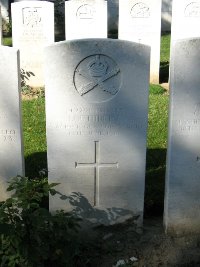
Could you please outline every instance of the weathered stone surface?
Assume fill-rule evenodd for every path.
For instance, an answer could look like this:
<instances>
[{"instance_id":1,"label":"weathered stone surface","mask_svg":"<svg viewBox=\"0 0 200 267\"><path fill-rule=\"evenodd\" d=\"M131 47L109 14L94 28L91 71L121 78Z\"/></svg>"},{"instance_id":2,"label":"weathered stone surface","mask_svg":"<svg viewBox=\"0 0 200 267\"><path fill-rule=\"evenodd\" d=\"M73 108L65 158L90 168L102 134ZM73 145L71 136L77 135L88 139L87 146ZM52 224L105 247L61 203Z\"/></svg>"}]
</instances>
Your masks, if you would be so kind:
<instances>
[{"instance_id":1,"label":"weathered stone surface","mask_svg":"<svg viewBox=\"0 0 200 267\"><path fill-rule=\"evenodd\" d=\"M188 0L180 0L182 1L177 0L173 0L172 13L173 14L172 19L171 40L175 40L187 38L200 37L200 0L194 0L196 1Z\"/></svg>"},{"instance_id":2,"label":"weathered stone surface","mask_svg":"<svg viewBox=\"0 0 200 267\"><path fill-rule=\"evenodd\" d=\"M119 0L119 39L127 40L136 42L144 44L151 46L151 55L150 78L150 83L159 83L159 77L160 55L160 46L161 24L161 0L153 0L155 1L147 0L143 0L142 2L137 0Z\"/></svg>"},{"instance_id":3,"label":"weathered stone surface","mask_svg":"<svg viewBox=\"0 0 200 267\"><path fill-rule=\"evenodd\" d=\"M148 102L149 66L150 48L146 46L124 41L108 39L85 39L76 41L60 42L45 49L45 63L47 132L48 154L49 182L60 182L57 189L61 194L69 196L74 191L74 199L62 200L58 197L50 198L50 210L61 209L72 210L84 217L90 222L108 224L120 222L135 215L137 224L141 226L143 211L145 168L147 118Z\"/></svg>"},{"instance_id":4,"label":"weathered stone surface","mask_svg":"<svg viewBox=\"0 0 200 267\"><path fill-rule=\"evenodd\" d=\"M21 114L20 105L20 90L19 81L20 77L19 66L19 56L18 52L14 49L9 47L0 46L0 113L0 201L4 200L8 196L6 191L7 185L8 187L7 181L8 179L18 175L24 175L23 151L22 140Z\"/></svg>"},{"instance_id":5,"label":"weathered stone surface","mask_svg":"<svg viewBox=\"0 0 200 267\"><path fill-rule=\"evenodd\" d=\"M71 1L65 2L65 30L66 40L86 38L107 38L107 1L97 0L75 0Z\"/></svg>"},{"instance_id":6,"label":"weathered stone surface","mask_svg":"<svg viewBox=\"0 0 200 267\"><path fill-rule=\"evenodd\" d=\"M26 75L29 79L27 82L27 84L33 87L39 87L44 86L43 67L43 50L46 45L51 45L54 41L54 4L49 2L41 1L21 1L23 2L12 3L12 33L13 47L14 47L20 50L20 67L25 71L30 73L30 76Z\"/></svg>"},{"instance_id":7,"label":"weathered stone surface","mask_svg":"<svg viewBox=\"0 0 200 267\"><path fill-rule=\"evenodd\" d=\"M168 143L167 169L166 178L165 209L165 214L164 221L167 232L177 234L188 232L200 232L200 141L200 93L199 89L200 79L199 71L200 67L200 39L188 39L174 42L172 48L174 52L171 60L170 75L171 79L170 84L170 94L171 92L170 107L169 132Z\"/></svg>"}]
</instances>

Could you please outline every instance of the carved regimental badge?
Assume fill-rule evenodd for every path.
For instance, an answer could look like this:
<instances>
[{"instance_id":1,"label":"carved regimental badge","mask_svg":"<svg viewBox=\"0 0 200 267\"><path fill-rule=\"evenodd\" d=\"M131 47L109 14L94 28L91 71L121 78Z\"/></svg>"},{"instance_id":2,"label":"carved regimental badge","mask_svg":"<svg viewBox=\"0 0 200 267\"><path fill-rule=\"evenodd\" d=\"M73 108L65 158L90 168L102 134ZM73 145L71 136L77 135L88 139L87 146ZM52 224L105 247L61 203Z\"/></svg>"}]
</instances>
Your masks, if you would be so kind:
<instances>
[{"instance_id":1,"label":"carved regimental badge","mask_svg":"<svg viewBox=\"0 0 200 267\"><path fill-rule=\"evenodd\" d=\"M77 18L82 20L86 19L86 20L90 19L90 20L94 19L95 14L95 10L93 6L88 4L83 4L85 5L81 5L77 10L76 15Z\"/></svg>"},{"instance_id":2,"label":"carved regimental badge","mask_svg":"<svg viewBox=\"0 0 200 267\"><path fill-rule=\"evenodd\" d=\"M30 7L32 8L26 7L28 8L24 8L22 9L23 17L23 24L28 27L32 27L30 28L36 27L40 25L42 20L42 16L41 13L42 11L40 7Z\"/></svg>"},{"instance_id":3,"label":"carved regimental badge","mask_svg":"<svg viewBox=\"0 0 200 267\"><path fill-rule=\"evenodd\" d=\"M192 2L186 6L184 13L185 17L200 17L200 3L198 2Z\"/></svg>"},{"instance_id":4,"label":"carved regimental badge","mask_svg":"<svg viewBox=\"0 0 200 267\"><path fill-rule=\"evenodd\" d=\"M140 3L136 3L131 9L130 14L132 18L149 18L150 16L150 9L145 3L139 2Z\"/></svg>"},{"instance_id":5,"label":"carved regimental badge","mask_svg":"<svg viewBox=\"0 0 200 267\"><path fill-rule=\"evenodd\" d=\"M121 84L121 75L120 70L116 62L111 58L105 55L100 54L96 55L92 55L85 58L78 64L75 70L74 75L74 84L79 94L90 102L101 102L109 100L115 96L118 92L120 88Z\"/></svg>"}]
</instances>

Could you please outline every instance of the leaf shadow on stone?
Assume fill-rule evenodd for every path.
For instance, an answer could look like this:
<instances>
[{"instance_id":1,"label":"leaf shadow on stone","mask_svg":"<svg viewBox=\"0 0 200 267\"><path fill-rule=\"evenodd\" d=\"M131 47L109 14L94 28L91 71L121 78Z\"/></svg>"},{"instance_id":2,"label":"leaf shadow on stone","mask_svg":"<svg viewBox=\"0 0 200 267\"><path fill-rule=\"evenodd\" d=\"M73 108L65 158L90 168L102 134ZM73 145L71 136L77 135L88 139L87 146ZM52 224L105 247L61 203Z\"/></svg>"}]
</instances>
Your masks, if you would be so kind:
<instances>
[{"instance_id":1,"label":"leaf shadow on stone","mask_svg":"<svg viewBox=\"0 0 200 267\"><path fill-rule=\"evenodd\" d=\"M66 201L66 205L71 205L72 209L71 213L75 216L77 216L81 218L88 223L93 225L93 227L95 226L102 225L106 225L106 226L124 222L125 221L130 220L134 223L135 222L139 219L140 215L135 215L129 210L124 209L115 207L110 208L100 209L98 207L92 206L90 202L88 200L82 193L78 192L73 192L71 195L67 196L57 191L55 192L59 195L61 200Z\"/></svg>"},{"instance_id":2,"label":"leaf shadow on stone","mask_svg":"<svg viewBox=\"0 0 200 267\"><path fill-rule=\"evenodd\" d=\"M27 83L31 77L31 76L35 76L35 74L33 72L25 70L21 68L20 70L21 84L22 87L27 85Z\"/></svg>"}]
</instances>

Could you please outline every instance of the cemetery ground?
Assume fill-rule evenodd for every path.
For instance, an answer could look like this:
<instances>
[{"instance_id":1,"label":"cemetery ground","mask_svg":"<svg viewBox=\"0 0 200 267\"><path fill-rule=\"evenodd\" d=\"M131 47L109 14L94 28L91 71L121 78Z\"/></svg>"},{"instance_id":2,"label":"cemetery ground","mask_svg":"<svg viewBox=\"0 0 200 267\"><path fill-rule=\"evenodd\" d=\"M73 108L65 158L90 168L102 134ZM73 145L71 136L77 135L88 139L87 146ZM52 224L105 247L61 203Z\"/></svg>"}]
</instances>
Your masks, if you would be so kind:
<instances>
[{"instance_id":1,"label":"cemetery ground","mask_svg":"<svg viewBox=\"0 0 200 267\"><path fill-rule=\"evenodd\" d=\"M76 262L74 266L92 266L110 267L120 260L129 260L132 256L136 257L138 261L133 263L129 262L126 266L146 266L150 267L163 266L200 266L200 242L197 236L181 237L172 237L165 235L162 222L164 191L165 168L167 137L168 101L169 95L162 87L155 85L151 85L150 89L149 104L149 117L148 140L147 157L146 176L144 226L143 233L138 233L131 221L116 226L106 227L99 227L95 229L95 233L90 239L86 240L85 236L80 237L81 243L81 248ZM45 126L45 107L44 98L23 101L23 120L24 128L25 156L26 176L32 178L36 177L47 169Z\"/></svg>"},{"instance_id":2,"label":"cemetery ground","mask_svg":"<svg viewBox=\"0 0 200 267\"><path fill-rule=\"evenodd\" d=\"M76 253L75 261L72 266L75 267L109 267L116 266L120 259L126 261L122 266L155 267L161 266L176 267L193 267L200 266L200 237L196 236L186 236L172 237L165 235L162 220L163 211L164 191L166 159L167 136L168 108L169 93L158 85L150 85L148 134L147 147L146 180L145 195L144 222L144 226L141 232L136 230L132 221L114 226L105 227L101 226L95 229L90 238L83 235L79 235L80 246ZM37 93L37 98L31 98L22 101L25 158L26 176L32 179L33 178L47 175L46 135L45 128L45 99L42 93ZM161 83L167 83L168 77L169 55L169 46L170 36L165 34L162 38L161 61ZM138 259L130 260L133 256ZM7 40L7 44L10 44L10 40ZM30 94L26 90L25 95ZM52 265L47 266L52 267Z\"/></svg>"}]
</instances>

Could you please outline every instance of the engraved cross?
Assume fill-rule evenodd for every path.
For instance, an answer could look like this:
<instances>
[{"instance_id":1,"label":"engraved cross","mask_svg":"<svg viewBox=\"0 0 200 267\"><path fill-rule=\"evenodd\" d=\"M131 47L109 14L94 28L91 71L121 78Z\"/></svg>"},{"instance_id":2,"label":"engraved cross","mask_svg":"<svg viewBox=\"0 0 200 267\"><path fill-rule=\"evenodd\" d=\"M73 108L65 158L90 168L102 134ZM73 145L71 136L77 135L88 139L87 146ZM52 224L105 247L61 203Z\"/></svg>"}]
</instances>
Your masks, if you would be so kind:
<instances>
[{"instance_id":1,"label":"engraved cross","mask_svg":"<svg viewBox=\"0 0 200 267\"><path fill-rule=\"evenodd\" d=\"M112 167L118 168L118 162L114 163L102 163L100 159L100 145L99 141L95 141L95 155L94 162L92 163L79 163L75 162L75 168L94 168L94 206L98 206L99 204L99 176L100 168L114 168Z\"/></svg>"}]
</instances>

